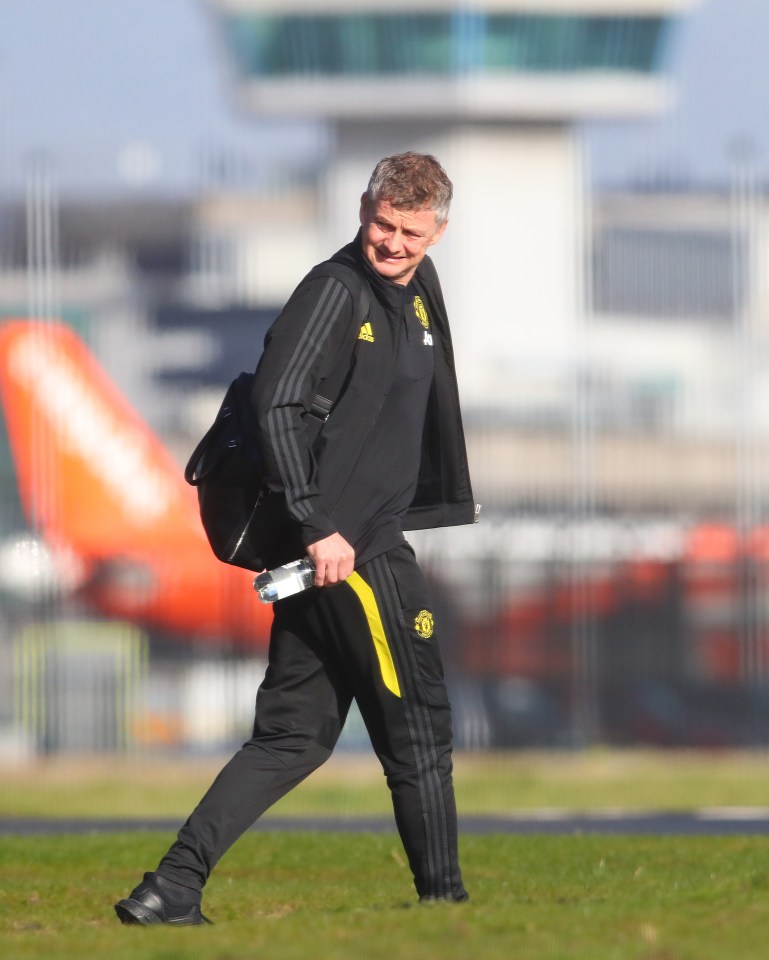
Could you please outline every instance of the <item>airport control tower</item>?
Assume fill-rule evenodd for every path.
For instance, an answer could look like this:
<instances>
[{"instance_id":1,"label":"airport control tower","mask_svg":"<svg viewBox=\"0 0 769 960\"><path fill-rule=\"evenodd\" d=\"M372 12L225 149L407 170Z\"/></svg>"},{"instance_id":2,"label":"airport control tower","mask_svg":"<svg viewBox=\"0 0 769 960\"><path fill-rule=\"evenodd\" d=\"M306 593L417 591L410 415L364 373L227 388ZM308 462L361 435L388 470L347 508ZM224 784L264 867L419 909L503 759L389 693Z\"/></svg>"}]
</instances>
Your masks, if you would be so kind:
<instances>
[{"instance_id":1,"label":"airport control tower","mask_svg":"<svg viewBox=\"0 0 769 960\"><path fill-rule=\"evenodd\" d=\"M382 156L410 148L436 154L454 180L456 197L447 235L434 252L451 310L464 403L477 408L496 408L514 413L539 406L544 417L563 409L572 380L582 299L583 170L576 128L581 120L651 117L667 106L671 92L665 76L671 31L695 0L266 0L209 0L220 26L238 104L253 116L325 118L333 129L334 147L327 178L324 255L348 241L355 231L358 199L374 163Z\"/></svg>"}]
</instances>

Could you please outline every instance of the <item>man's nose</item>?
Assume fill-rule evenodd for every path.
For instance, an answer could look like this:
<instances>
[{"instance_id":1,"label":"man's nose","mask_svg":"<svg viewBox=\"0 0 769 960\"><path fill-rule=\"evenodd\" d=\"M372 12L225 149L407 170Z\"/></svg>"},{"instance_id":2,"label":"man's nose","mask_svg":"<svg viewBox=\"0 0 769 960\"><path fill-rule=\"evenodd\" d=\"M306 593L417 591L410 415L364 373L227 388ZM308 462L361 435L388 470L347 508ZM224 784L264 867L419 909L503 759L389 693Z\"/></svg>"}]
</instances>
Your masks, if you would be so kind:
<instances>
[{"instance_id":1,"label":"man's nose","mask_svg":"<svg viewBox=\"0 0 769 960\"><path fill-rule=\"evenodd\" d=\"M399 228L388 234L385 239L385 244L388 250L394 252L398 251L402 246L402 233Z\"/></svg>"}]
</instances>

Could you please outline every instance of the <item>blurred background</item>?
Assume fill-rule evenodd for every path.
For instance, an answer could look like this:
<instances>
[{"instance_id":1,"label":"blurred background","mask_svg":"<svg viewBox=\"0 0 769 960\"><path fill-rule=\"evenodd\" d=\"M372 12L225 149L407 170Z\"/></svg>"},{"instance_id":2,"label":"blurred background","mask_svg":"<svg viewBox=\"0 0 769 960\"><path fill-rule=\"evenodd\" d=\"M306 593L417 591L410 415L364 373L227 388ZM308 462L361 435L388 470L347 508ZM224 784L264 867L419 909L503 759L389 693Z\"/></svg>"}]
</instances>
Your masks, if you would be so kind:
<instances>
[{"instance_id":1,"label":"blurred background","mask_svg":"<svg viewBox=\"0 0 769 960\"><path fill-rule=\"evenodd\" d=\"M432 580L461 749L593 746L765 747L769 741L769 614L765 589L769 560L769 288L765 263L769 216L765 192L768 5L762 0L167 0L5 0L0 15L0 757L24 759L66 752L201 755L237 746L250 731L270 623L244 575L212 560L197 523L197 500L180 473L235 374L256 365L266 328L305 271L353 238L360 195L378 158L407 148L436 153L456 185L451 225L435 254L452 320L475 494L484 507L477 527L424 532L411 537ZM340 749L365 747L363 724L352 716Z\"/></svg>"}]
</instances>

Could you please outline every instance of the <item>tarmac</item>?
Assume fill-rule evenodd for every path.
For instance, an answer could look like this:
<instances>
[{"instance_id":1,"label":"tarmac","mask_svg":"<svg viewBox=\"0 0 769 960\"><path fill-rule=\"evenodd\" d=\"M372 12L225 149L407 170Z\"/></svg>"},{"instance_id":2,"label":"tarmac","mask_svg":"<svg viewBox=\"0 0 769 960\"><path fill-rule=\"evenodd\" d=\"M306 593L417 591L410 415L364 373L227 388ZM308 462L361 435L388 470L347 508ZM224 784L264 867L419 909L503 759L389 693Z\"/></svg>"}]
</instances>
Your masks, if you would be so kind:
<instances>
[{"instance_id":1,"label":"tarmac","mask_svg":"<svg viewBox=\"0 0 769 960\"><path fill-rule=\"evenodd\" d=\"M719 807L686 812L638 811L607 809L583 812L550 809L519 812L504 816L460 817L460 832L468 834L511 834L584 835L588 834L681 836L708 835L769 835L769 808ZM182 824L180 819L102 818L0 818L0 835L24 835L91 834L142 831L176 832ZM326 831L350 833L397 833L392 817L299 817L289 818L268 816L257 822L251 829L260 832L289 831Z\"/></svg>"}]
</instances>

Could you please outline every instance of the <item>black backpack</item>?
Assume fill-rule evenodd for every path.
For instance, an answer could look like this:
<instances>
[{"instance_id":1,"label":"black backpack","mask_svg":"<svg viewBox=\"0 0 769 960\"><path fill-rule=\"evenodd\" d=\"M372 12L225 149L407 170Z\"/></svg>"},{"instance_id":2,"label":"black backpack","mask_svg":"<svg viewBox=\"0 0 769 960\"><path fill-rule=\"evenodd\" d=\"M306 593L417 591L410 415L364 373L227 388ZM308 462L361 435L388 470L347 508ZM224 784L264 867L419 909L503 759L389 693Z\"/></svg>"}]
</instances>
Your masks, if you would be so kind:
<instances>
[{"instance_id":1,"label":"black backpack","mask_svg":"<svg viewBox=\"0 0 769 960\"><path fill-rule=\"evenodd\" d=\"M299 558L305 551L298 535L298 526L289 518L284 495L269 490L265 481L263 460L258 446L254 411L251 402L255 373L241 372L230 384L214 421L191 455L184 471L185 480L197 489L201 520L213 552L223 562L255 571ZM316 395L311 409L310 441L314 441L340 394L349 371L355 340L352 336L350 344L323 389L330 397ZM330 260L316 269L318 276L332 276L344 283L354 294L353 328L356 334L365 321L369 310L369 301L366 283L350 268Z\"/></svg>"}]
</instances>

